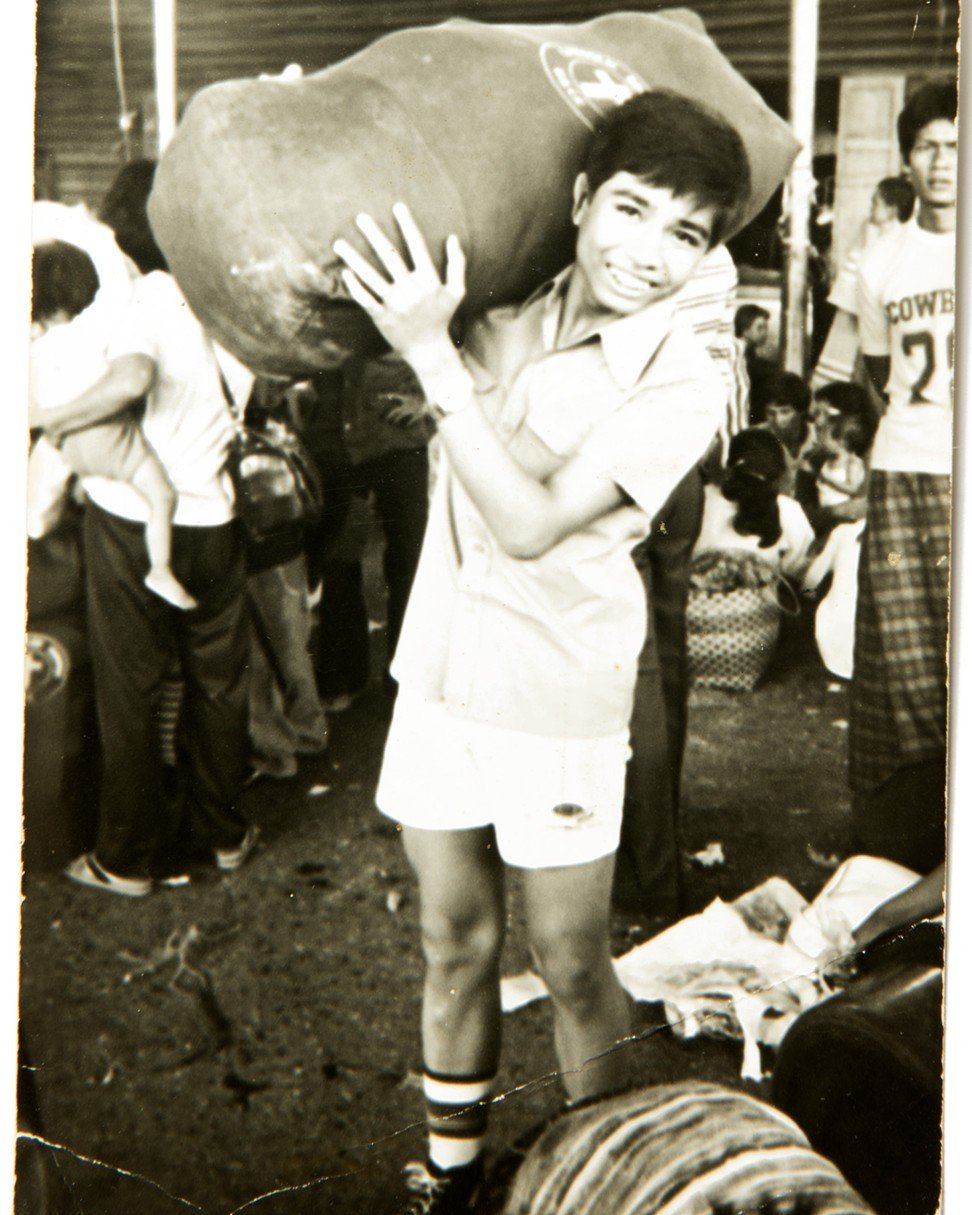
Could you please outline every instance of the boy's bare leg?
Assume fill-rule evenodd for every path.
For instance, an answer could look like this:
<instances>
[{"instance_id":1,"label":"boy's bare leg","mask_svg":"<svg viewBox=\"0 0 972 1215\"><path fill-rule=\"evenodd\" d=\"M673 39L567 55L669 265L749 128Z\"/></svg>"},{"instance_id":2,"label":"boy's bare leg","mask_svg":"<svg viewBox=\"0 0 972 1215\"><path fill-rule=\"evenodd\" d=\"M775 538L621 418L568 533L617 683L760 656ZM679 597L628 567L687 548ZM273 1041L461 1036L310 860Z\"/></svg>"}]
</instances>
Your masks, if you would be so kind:
<instances>
[{"instance_id":1,"label":"boy's bare leg","mask_svg":"<svg viewBox=\"0 0 972 1215\"><path fill-rule=\"evenodd\" d=\"M175 511L176 495L165 471L154 452L150 452L138 467L132 479L132 485L145 501L148 509L148 520L146 524L146 544L149 560L149 570L144 580L146 586L153 592L180 609L189 610L199 605L174 575L171 568L172 519Z\"/></svg>"},{"instance_id":2,"label":"boy's bare leg","mask_svg":"<svg viewBox=\"0 0 972 1215\"><path fill-rule=\"evenodd\" d=\"M630 1000L619 983L610 956L610 908L614 855L585 864L547 869L523 870L528 935L536 964L550 992L554 1009L555 1044L568 1097L573 1101L621 1088L627 1076L622 1050L613 1048L631 1032Z\"/></svg>"},{"instance_id":3,"label":"boy's bare leg","mask_svg":"<svg viewBox=\"0 0 972 1215\"><path fill-rule=\"evenodd\" d=\"M403 836L406 854L419 879L422 939L426 965L422 1021L425 1068L437 1073L460 1076L493 1074L498 1066L500 1038L499 964L504 932L504 895L503 870L491 828L456 831L432 831L404 827Z\"/></svg>"}]
</instances>

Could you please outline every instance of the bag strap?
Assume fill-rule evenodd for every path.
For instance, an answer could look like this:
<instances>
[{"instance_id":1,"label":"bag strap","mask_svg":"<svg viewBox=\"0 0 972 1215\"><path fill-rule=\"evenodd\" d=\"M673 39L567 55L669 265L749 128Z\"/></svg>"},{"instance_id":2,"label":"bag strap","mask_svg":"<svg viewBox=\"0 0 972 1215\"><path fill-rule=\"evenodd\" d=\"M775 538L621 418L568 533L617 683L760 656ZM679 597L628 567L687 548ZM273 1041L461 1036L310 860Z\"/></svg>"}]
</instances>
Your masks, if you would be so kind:
<instances>
[{"instance_id":1,"label":"bag strap","mask_svg":"<svg viewBox=\"0 0 972 1215\"><path fill-rule=\"evenodd\" d=\"M220 384L222 395L233 422L235 432L239 435L245 433L244 410L241 410L232 393L220 364L214 344L210 344Z\"/></svg>"},{"instance_id":2,"label":"bag strap","mask_svg":"<svg viewBox=\"0 0 972 1215\"><path fill-rule=\"evenodd\" d=\"M773 590L774 598L782 613L795 618L801 614L801 601L789 580L781 572Z\"/></svg>"}]
</instances>

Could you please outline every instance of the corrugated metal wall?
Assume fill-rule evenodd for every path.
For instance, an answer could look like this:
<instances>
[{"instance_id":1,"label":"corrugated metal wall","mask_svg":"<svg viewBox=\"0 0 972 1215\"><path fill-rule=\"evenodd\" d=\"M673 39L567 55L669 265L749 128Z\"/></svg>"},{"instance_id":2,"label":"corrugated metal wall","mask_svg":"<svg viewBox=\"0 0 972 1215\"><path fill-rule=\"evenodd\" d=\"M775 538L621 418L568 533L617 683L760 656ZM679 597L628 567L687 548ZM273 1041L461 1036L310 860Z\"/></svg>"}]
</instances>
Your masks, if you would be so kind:
<instances>
[{"instance_id":1,"label":"corrugated metal wall","mask_svg":"<svg viewBox=\"0 0 972 1215\"><path fill-rule=\"evenodd\" d=\"M485 21L577 21L632 4L576 0L393 0L383 2L268 0L178 0L178 65L180 96L216 80L278 70L295 61L309 71L329 65L390 30L462 16ZM54 168L50 179L39 180L39 192L52 192L66 201L98 202L122 158L117 88L113 64L109 0L38 0L36 138L39 157ZM949 70L954 61L958 0L821 0L820 75L834 77L856 70L895 71L918 75ZM737 68L755 84L786 79L790 0L701 0L681 5L652 0L636 6L648 11L690 6L704 19L711 36ZM128 107L136 110L152 91L151 0L117 0Z\"/></svg>"}]
</instances>

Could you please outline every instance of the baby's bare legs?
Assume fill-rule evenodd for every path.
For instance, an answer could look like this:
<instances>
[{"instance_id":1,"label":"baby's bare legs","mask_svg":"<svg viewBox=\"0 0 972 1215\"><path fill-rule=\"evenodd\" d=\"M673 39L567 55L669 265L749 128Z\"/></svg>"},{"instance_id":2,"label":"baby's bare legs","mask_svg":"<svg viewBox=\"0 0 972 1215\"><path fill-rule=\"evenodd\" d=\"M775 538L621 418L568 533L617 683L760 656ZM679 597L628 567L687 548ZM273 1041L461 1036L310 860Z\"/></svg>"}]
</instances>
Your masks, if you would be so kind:
<instances>
[{"instance_id":1,"label":"baby's bare legs","mask_svg":"<svg viewBox=\"0 0 972 1215\"><path fill-rule=\"evenodd\" d=\"M144 500L148 508L148 520L146 524L146 544L150 567L144 582L149 589L173 605L184 610L195 609L197 602L174 575L171 568L172 521L176 503L176 493L163 467L154 452L150 452L136 470L131 483Z\"/></svg>"}]
</instances>

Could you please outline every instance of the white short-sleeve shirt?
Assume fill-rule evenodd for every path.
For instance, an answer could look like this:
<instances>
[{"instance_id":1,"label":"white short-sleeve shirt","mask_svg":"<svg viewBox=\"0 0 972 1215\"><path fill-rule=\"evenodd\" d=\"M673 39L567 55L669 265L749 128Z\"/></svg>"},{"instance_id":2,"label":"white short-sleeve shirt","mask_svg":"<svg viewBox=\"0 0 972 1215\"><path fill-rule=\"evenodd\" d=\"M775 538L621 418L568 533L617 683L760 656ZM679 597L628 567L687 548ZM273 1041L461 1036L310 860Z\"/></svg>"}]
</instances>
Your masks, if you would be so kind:
<instances>
[{"instance_id":1,"label":"white short-sleeve shirt","mask_svg":"<svg viewBox=\"0 0 972 1215\"><path fill-rule=\"evenodd\" d=\"M710 551L745 550L756 554L787 576L798 577L806 567L815 537L812 527L801 505L791 497L781 494L777 498L780 518L781 536L769 546L762 547L758 535L740 535L732 525L740 505L724 498L718 486L706 485L703 518L699 536L693 551L693 556Z\"/></svg>"},{"instance_id":2,"label":"white short-sleeve shirt","mask_svg":"<svg viewBox=\"0 0 972 1215\"><path fill-rule=\"evenodd\" d=\"M222 366L233 397L244 405L252 385L252 373L221 349L217 365L216 350L170 274L154 272L134 282L131 303L108 342L108 360L128 354L145 354L156 363L156 381L148 395L141 429L163 465L178 495L174 523L187 526L214 526L227 522L234 513L233 491L223 468L233 430L232 417L221 390L218 367ZM147 508L142 498L128 483L90 476L83 481L86 492L103 510L141 523L147 520Z\"/></svg>"},{"instance_id":3,"label":"white short-sleeve shirt","mask_svg":"<svg viewBox=\"0 0 972 1215\"><path fill-rule=\"evenodd\" d=\"M633 316L613 320L589 338L567 348L555 348L557 321L568 271L521 306L494 310L470 331L465 352L481 406L506 444L524 427L549 447L555 467L578 454L600 467L631 500L567 538L536 559L515 559L503 551L444 460L432 503L425 541L392 671L402 687L471 720L550 737L599 738L625 731L630 717L637 661L647 629L644 589L630 554L675 486L705 454L725 414L726 389L712 361L692 331L673 325L673 301L662 301Z\"/></svg>"}]
</instances>

